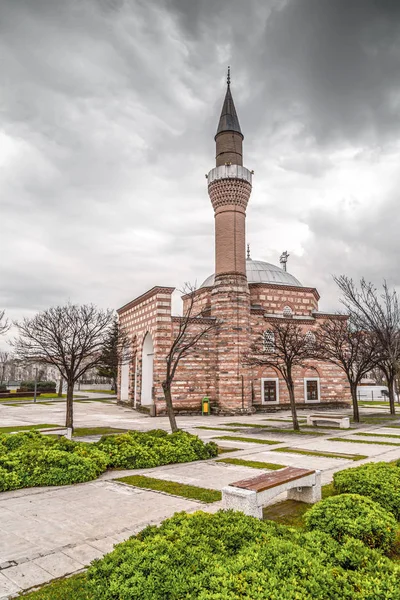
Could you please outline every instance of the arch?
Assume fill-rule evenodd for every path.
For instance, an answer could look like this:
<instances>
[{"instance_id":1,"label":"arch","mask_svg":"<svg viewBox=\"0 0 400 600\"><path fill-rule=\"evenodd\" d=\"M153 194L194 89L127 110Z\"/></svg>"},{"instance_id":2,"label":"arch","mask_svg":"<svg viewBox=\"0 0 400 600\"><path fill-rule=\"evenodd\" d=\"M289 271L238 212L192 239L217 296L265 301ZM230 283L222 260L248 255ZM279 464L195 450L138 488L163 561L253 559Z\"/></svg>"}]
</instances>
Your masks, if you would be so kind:
<instances>
[{"instance_id":1,"label":"arch","mask_svg":"<svg viewBox=\"0 0 400 600\"><path fill-rule=\"evenodd\" d=\"M141 393L141 405L151 405L153 402L153 370L154 348L153 340L150 332L147 332L144 339L142 349L142 370Z\"/></svg>"},{"instance_id":2,"label":"arch","mask_svg":"<svg viewBox=\"0 0 400 600\"><path fill-rule=\"evenodd\" d=\"M302 375L303 379L305 377L320 377L320 374L318 368L313 366L308 366L303 368Z\"/></svg>"}]
</instances>

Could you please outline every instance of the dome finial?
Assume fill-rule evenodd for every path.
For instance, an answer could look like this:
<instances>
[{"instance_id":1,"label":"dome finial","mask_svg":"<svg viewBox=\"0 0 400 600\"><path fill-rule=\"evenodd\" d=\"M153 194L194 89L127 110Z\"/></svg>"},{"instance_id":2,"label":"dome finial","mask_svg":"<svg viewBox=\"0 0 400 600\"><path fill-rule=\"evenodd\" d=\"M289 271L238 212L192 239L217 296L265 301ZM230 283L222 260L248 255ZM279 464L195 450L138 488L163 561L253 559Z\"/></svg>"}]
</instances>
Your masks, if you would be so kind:
<instances>
[{"instance_id":1,"label":"dome finial","mask_svg":"<svg viewBox=\"0 0 400 600\"><path fill-rule=\"evenodd\" d=\"M286 273L287 269L287 262L290 255L289 255L287 251L285 251L281 254L280 258L280 262L282 266L282 268Z\"/></svg>"},{"instance_id":2,"label":"dome finial","mask_svg":"<svg viewBox=\"0 0 400 600\"><path fill-rule=\"evenodd\" d=\"M247 244L247 260L251 260L250 251L250 244Z\"/></svg>"},{"instance_id":3,"label":"dome finial","mask_svg":"<svg viewBox=\"0 0 400 600\"><path fill-rule=\"evenodd\" d=\"M230 73L230 66L228 66L227 77L227 85L230 86L230 80L231 82Z\"/></svg>"}]
</instances>

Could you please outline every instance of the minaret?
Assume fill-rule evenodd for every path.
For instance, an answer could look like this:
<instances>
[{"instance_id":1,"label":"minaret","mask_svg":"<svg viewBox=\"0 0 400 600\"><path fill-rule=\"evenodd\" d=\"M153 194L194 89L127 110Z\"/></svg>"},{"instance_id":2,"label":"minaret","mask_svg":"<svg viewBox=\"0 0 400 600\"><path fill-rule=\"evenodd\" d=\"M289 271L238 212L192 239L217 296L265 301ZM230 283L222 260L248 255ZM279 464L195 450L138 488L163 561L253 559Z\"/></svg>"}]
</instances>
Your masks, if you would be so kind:
<instances>
[{"instance_id":1,"label":"minaret","mask_svg":"<svg viewBox=\"0 0 400 600\"><path fill-rule=\"evenodd\" d=\"M212 315L218 318L221 323L217 341L218 359L218 404L221 410L232 412L248 411L251 403L250 381L246 370L243 366L243 356L248 351L250 302L246 273L246 263L245 230L246 210L251 191L252 173L242 165L242 147L243 137L230 89L230 72L228 67L227 89L215 138L216 146L216 166L208 175L208 191L215 214L215 278L211 301Z\"/></svg>"}]
</instances>

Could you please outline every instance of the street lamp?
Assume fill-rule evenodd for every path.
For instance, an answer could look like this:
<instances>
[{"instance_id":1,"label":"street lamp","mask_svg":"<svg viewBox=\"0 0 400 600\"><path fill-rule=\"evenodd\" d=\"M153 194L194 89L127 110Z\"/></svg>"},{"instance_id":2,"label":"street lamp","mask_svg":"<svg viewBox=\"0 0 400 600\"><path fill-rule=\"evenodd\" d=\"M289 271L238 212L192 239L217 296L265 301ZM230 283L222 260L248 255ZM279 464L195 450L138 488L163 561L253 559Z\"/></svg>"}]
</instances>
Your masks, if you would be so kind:
<instances>
[{"instance_id":1,"label":"street lamp","mask_svg":"<svg viewBox=\"0 0 400 600\"><path fill-rule=\"evenodd\" d=\"M34 390L34 403L36 403L37 395L37 382L38 368L36 365L35 369L35 373Z\"/></svg>"}]
</instances>

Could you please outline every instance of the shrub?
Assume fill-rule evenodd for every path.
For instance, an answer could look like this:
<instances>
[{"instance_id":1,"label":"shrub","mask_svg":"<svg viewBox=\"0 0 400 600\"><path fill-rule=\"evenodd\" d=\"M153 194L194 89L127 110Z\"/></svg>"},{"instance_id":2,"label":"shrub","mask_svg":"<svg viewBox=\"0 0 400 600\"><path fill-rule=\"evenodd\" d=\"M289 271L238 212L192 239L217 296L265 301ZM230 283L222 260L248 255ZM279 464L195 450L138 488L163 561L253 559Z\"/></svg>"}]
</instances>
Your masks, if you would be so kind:
<instances>
[{"instance_id":1,"label":"shrub","mask_svg":"<svg viewBox=\"0 0 400 600\"><path fill-rule=\"evenodd\" d=\"M158 430L149 432L132 432L128 434L112 436L105 436L97 443L85 443L45 436L35 431L21 432L17 434L0 434L0 492L24 487L37 486L64 485L93 480L109 467L124 468L145 468L177 462L185 462L212 457L217 454L217 446L213 443L205 444L197 437L184 432L169 434L163 431Z\"/></svg>"},{"instance_id":2,"label":"shrub","mask_svg":"<svg viewBox=\"0 0 400 600\"><path fill-rule=\"evenodd\" d=\"M359 539L371 548L379 548L386 552L393 547L396 538L397 524L395 518L377 503L369 498L354 494L344 494L327 498L314 505L304 516L304 520L308 530L319 530L327 533L340 542L347 536Z\"/></svg>"},{"instance_id":3,"label":"shrub","mask_svg":"<svg viewBox=\"0 0 400 600\"><path fill-rule=\"evenodd\" d=\"M327 534L315 531L305 533L230 511L220 511L215 514L196 513L190 515L181 513L163 522L160 527L148 527L136 536L119 545L101 560L94 561L88 572L89 591L94 600L113 600L117 598L149 600L175 600L181 598L195 598L199 600L259 600L269 598L276 600L299 599L357 599L370 600L399 599L400 568L378 551L367 548L361 541L349 538L340 544Z\"/></svg>"},{"instance_id":4,"label":"shrub","mask_svg":"<svg viewBox=\"0 0 400 600\"><path fill-rule=\"evenodd\" d=\"M91 448L89 444L85 444L69 441L65 439L59 440L32 431L9 435L5 434L0 436L0 491L24 487L39 486L62 485L87 481L94 479L107 468L107 456L95 447Z\"/></svg>"},{"instance_id":5,"label":"shrub","mask_svg":"<svg viewBox=\"0 0 400 600\"><path fill-rule=\"evenodd\" d=\"M187 462L215 457L218 452L216 444L212 442L205 444L198 437L182 431L170 434L162 430L152 430L154 431L142 432L132 431L128 433L111 436L103 436L98 443L98 448L106 453L109 458L109 466L116 468L148 468L165 464Z\"/></svg>"},{"instance_id":6,"label":"shrub","mask_svg":"<svg viewBox=\"0 0 400 600\"><path fill-rule=\"evenodd\" d=\"M380 462L378 463L370 463L354 468L344 470L334 474L334 488L340 493L353 493L368 497L377 502L385 509L393 513L396 518L400 519L400 469L394 464Z\"/></svg>"},{"instance_id":7,"label":"shrub","mask_svg":"<svg viewBox=\"0 0 400 600\"><path fill-rule=\"evenodd\" d=\"M38 381L37 384L37 389L39 390L51 392L56 390L56 382L52 381ZM21 390L26 391L34 391L35 383L35 381L21 381L20 388Z\"/></svg>"}]
</instances>

